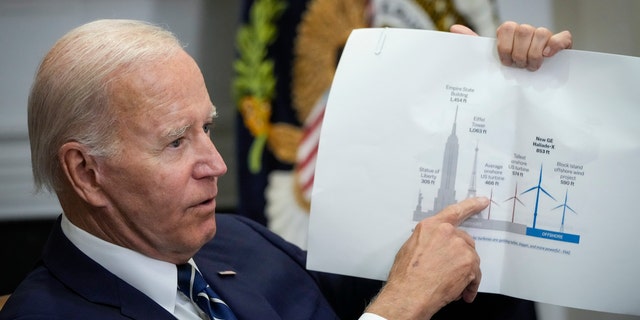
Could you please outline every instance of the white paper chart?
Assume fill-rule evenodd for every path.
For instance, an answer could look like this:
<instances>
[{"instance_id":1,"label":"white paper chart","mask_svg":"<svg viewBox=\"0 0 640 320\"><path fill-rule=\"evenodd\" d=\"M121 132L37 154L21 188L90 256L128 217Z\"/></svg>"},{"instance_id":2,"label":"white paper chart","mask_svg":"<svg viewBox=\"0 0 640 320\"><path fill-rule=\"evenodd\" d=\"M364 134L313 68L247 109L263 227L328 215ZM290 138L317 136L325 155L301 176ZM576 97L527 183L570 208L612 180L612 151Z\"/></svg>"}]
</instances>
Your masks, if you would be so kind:
<instances>
[{"instance_id":1,"label":"white paper chart","mask_svg":"<svg viewBox=\"0 0 640 320\"><path fill-rule=\"evenodd\" d=\"M639 209L637 203L640 169L640 58L567 50L547 60L538 72L500 66L493 39L421 30L383 29L354 30L343 53L330 94L322 130L311 208L308 268L376 279L385 279L398 249L410 234L415 223L442 210L446 206L472 196L487 196L492 202L486 210L466 221L462 227L474 237L481 260L483 276L480 290L576 308L640 315L640 300L635 292L640 285Z\"/></svg>"}]
</instances>

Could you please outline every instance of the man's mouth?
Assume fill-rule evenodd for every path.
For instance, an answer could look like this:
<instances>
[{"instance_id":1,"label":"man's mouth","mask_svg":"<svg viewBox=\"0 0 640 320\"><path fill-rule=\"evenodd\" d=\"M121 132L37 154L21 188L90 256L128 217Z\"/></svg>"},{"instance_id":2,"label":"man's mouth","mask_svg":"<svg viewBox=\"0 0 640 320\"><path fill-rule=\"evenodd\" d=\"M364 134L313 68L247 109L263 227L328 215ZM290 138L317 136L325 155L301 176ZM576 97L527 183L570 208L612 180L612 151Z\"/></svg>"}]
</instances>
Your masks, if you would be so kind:
<instances>
[{"instance_id":1,"label":"man's mouth","mask_svg":"<svg viewBox=\"0 0 640 320\"><path fill-rule=\"evenodd\" d=\"M200 203L199 205L208 205L212 203L213 203L214 199L215 198L211 198L209 199L208 199Z\"/></svg>"}]
</instances>

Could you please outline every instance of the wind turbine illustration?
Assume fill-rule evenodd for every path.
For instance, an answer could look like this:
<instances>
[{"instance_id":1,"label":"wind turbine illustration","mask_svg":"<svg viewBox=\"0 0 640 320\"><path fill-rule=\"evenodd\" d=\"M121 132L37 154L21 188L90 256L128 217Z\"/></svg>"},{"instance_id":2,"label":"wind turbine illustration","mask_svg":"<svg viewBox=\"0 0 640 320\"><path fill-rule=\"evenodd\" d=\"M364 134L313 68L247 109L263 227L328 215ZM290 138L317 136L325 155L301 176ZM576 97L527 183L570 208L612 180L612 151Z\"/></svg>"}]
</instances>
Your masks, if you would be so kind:
<instances>
[{"instance_id":1,"label":"wind turbine illustration","mask_svg":"<svg viewBox=\"0 0 640 320\"><path fill-rule=\"evenodd\" d=\"M515 186L514 196L510 197L503 202L506 202L510 200L513 200L512 214L512 218L511 222L513 223L515 214L516 201L520 203L522 205L526 207L526 206L520 199L517 195L518 195L518 189L517 182Z\"/></svg>"},{"instance_id":2,"label":"wind turbine illustration","mask_svg":"<svg viewBox=\"0 0 640 320\"><path fill-rule=\"evenodd\" d=\"M489 199L490 201L488 209L488 215L487 220L490 220L491 213L491 209L493 205L494 204L499 207L499 204L493 200L493 188L491 188L490 193L490 197Z\"/></svg>"},{"instance_id":3,"label":"wind turbine illustration","mask_svg":"<svg viewBox=\"0 0 640 320\"><path fill-rule=\"evenodd\" d=\"M540 193L541 191L549 197L555 201L557 201L554 197L549 194L541 185L542 179L542 164L540 167L539 180L537 186L532 187L521 193L521 195L527 193L531 191L536 190L536 198L534 212L534 217L533 222L532 229L536 229L537 214L540 197Z\"/></svg>"},{"instance_id":4,"label":"wind turbine illustration","mask_svg":"<svg viewBox=\"0 0 640 320\"><path fill-rule=\"evenodd\" d=\"M565 214L567 209L576 214L577 214L571 207L567 205L568 193L568 188L565 194L565 198L563 203L553 208L552 210L554 210L561 207L563 208L562 216L562 220L560 230L560 232L564 232L564 230Z\"/></svg>"}]
</instances>

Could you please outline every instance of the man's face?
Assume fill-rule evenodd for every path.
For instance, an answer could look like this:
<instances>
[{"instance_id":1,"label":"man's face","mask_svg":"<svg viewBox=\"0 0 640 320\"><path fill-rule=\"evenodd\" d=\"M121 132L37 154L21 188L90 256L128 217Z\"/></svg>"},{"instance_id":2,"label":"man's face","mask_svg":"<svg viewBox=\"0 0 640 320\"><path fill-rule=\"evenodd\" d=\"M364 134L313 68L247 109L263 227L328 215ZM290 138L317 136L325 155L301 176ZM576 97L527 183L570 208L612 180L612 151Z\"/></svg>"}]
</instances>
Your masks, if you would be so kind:
<instances>
[{"instance_id":1,"label":"man's face","mask_svg":"<svg viewBox=\"0 0 640 320\"><path fill-rule=\"evenodd\" d=\"M196 64L185 52L181 52L164 63L148 65L117 80L111 87L112 104L116 111L118 140L116 144L119 155L100 161L100 184L108 200L108 230L103 230L111 241L155 258L177 263L190 257L215 234L216 227L214 214L217 192L217 179L227 171L226 165L210 139L209 132L212 125L215 108L211 102L201 74Z\"/></svg>"}]
</instances>

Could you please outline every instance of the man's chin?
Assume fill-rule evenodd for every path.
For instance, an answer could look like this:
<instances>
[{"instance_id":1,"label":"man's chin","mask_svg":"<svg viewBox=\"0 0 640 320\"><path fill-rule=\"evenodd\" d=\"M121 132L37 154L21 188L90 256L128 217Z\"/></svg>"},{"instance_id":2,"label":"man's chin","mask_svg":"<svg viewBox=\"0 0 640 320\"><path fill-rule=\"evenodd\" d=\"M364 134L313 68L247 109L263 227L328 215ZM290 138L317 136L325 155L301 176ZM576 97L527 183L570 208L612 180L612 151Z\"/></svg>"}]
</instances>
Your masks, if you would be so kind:
<instances>
[{"instance_id":1,"label":"man's chin","mask_svg":"<svg viewBox=\"0 0 640 320\"><path fill-rule=\"evenodd\" d=\"M215 213L213 213L211 218L204 222L202 226L202 233L203 241L202 245L203 245L213 239L216 233L217 228L216 223L215 217Z\"/></svg>"}]
</instances>

